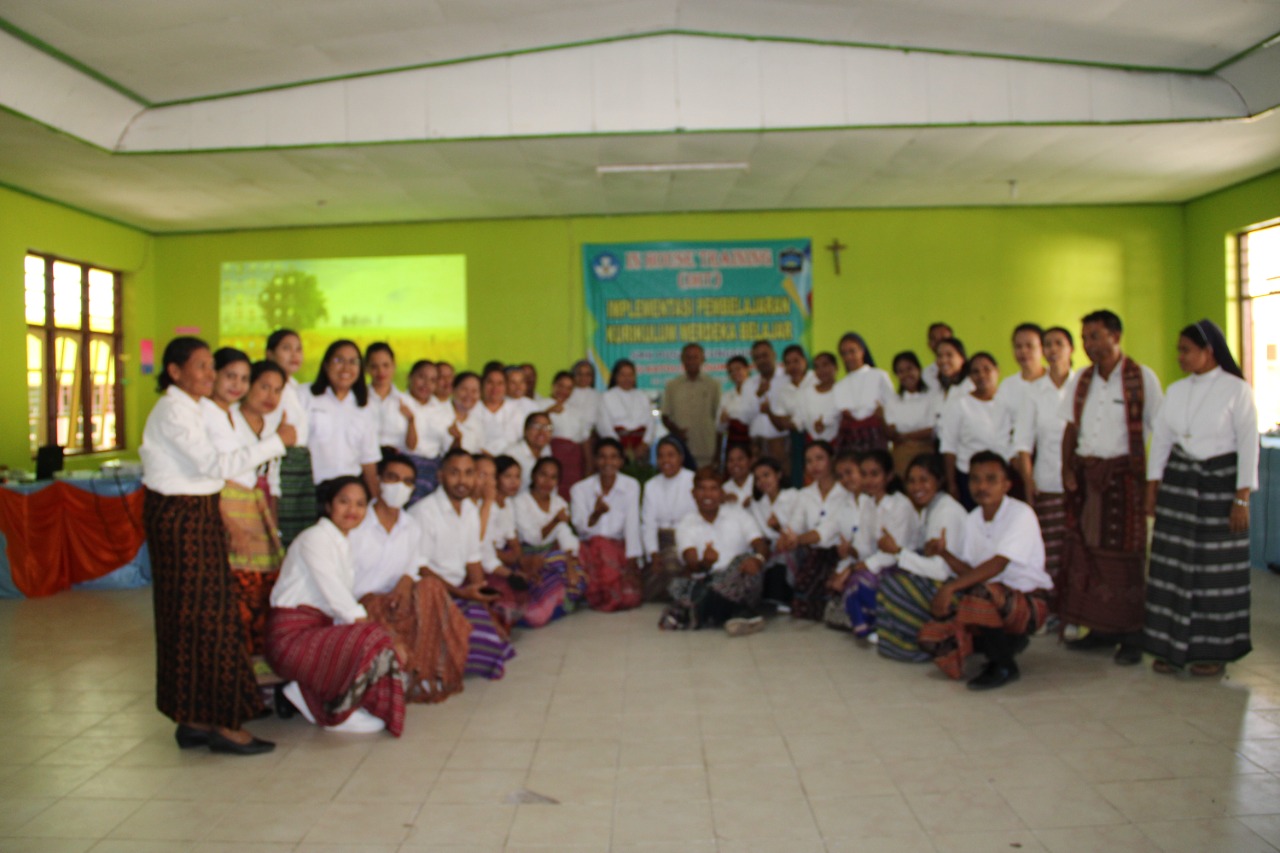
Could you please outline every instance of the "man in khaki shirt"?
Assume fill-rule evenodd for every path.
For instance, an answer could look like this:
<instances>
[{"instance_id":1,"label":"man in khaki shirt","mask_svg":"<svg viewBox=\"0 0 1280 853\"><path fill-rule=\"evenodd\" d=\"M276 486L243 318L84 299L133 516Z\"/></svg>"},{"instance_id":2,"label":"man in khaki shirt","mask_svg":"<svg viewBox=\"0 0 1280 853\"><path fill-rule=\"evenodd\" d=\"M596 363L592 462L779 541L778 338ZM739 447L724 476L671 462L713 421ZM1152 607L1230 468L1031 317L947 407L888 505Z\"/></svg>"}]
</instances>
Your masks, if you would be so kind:
<instances>
[{"instance_id":1,"label":"man in khaki shirt","mask_svg":"<svg viewBox=\"0 0 1280 853\"><path fill-rule=\"evenodd\" d=\"M682 348L681 361L686 374L672 379L665 386L662 402L662 419L666 428L686 445L698 466L715 463L716 436L716 421L721 391L719 383L708 376L701 374L701 368L705 360L704 350L699 343L689 343Z\"/></svg>"}]
</instances>

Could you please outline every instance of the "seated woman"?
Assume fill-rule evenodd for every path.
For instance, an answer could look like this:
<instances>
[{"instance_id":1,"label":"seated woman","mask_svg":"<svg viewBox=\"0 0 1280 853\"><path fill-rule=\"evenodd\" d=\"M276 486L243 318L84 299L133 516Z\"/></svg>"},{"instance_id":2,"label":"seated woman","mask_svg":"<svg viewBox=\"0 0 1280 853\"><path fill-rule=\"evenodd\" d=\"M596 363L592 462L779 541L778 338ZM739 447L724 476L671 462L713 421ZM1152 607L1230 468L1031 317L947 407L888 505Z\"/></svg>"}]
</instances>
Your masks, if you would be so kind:
<instances>
[{"instance_id":1,"label":"seated woman","mask_svg":"<svg viewBox=\"0 0 1280 853\"><path fill-rule=\"evenodd\" d=\"M403 450L415 466L414 490L409 502L409 506L437 489L439 457L444 452L439 446L439 439L429 435L429 424L431 415L438 411L444 415L449 403L440 401L435 395L439 375L437 365L429 360L419 360L413 364L408 378L407 391L402 400L410 413Z\"/></svg>"},{"instance_id":2,"label":"seated woman","mask_svg":"<svg viewBox=\"0 0 1280 853\"><path fill-rule=\"evenodd\" d=\"M885 408L886 430L891 441L895 471L904 472L910 461L920 454L933 452L936 425L940 414L942 395L924 383L920 363L914 351L903 351L894 356L893 370L899 381L898 393L890 398Z\"/></svg>"},{"instance_id":3,"label":"seated woman","mask_svg":"<svg viewBox=\"0 0 1280 853\"><path fill-rule=\"evenodd\" d=\"M736 444L728 446L725 452L725 475L722 489L726 503L733 504L745 509L749 506L754 490L752 475L752 459L749 445Z\"/></svg>"},{"instance_id":4,"label":"seated woman","mask_svg":"<svg viewBox=\"0 0 1280 853\"><path fill-rule=\"evenodd\" d=\"M420 559L425 569L445 583L454 602L472 626L469 644L467 674L497 680L505 674L505 665L516 653L508 641L509 634L492 608L499 594L485 579L482 563L482 543L479 511L471 499L476 477L474 460L470 454L459 449L446 452L440 468L441 487L408 511L422 529Z\"/></svg>"},{"instance_id":5,"label":"seated woman","mask_svg":"<svg viewBox=\"0 0 1280 853\"><path fill-rule=\"evenodd\" d=\"M856 637L874 640L876 628L876 605L878 582L881 572L896 565L896 556L878 548L879 538L887 535L911 548L918 547L920 534L917 516L909 500L898 492L900 484L893 469L893 458L887 450L871 450L859 456L859 519L855 542L857 554L842 561L830 583L832 590L842 596L843 610Z\"/></svg>"},{"instance_id":6,"label":"seated woman","mask_svg":"<svg viewBox=\"0 0 1280 853\"><path fill-rule=\"evenodd\" d=\"M786 551L804 547L805 551L796 555L794 572L791 611L792 617L815 620L823 618L829 596L828 583L832 572L841 558L839 549L843 540L845 550L852 549L852 532L856 524L857 509L854 495L837 483L832 446L823 441L815 441L805 450L805 470L811 484L802 490L791 519L792 528L781 533L776 544L776 550ZM836 513L838 508L841 513L838 534L823 535L819 528L825 518ZM857 480L857 462L850 456L843 460L846 475L854 485Z\"/></svg>"},{"instance_id":7,"label":"seated woman","mask_svg":"<svg viewBox=\"0 0 1280 853\"><path fill-rule=\"evenodd\" d=\"M675 529L679 521L695 509L693 497L693 472L684 467L684 450L681 443L668 435L658 442L656 453L658 474L644 484L641 513L641 521L646 567L644 577L644 600L649 601L666 601L669 582L683 570L683 561L675 545Z\"/></svg>"},{"instance_id":8,"label":"seated woman","mask_svg":"<svg viewBox=\"0 0 1280 853\"><path fill-rule=\"evenodd\" d=\"M756 521L771 549L763 571L762 600L777 608L778 612L790 612L798 553L803 553L796 549L780 549L775 546L784 531L794 534L793 521L800 497L800 491L783 485L783 473L781 465L777 460L766 456L755 461L753 469L754 492L748 510Z\"/></svg>"},{"instance_id":9,"label":"seated woman","mask_svg":"<svg viewBox=\"0 0 1280 853\"><path fill-rule=\"evenodd\" d=\"M245 630L247 650L259 678L264 675L265 632L271 589L278 575L285 553L269 503L268 462L229 476L220 494L219 507L227 537L227 556L235 586L239 612ZM219 453L231 454L238 449L254 446L275 431L267 428L267 419L277 406L286 380L278 365L264 361L252 366L243 351L223 347L214 354L215 377L212 395L201 403L208 436Z\"/></svg>"},{"instance_id":10,"label":"seated woman","mask_svg":"<svg viewBox=\"0 0 1280 853\"><path fill-rule=\"evenodd\" d=\"M552 456L551 445L553 428L550 416L543 412L533 412L524 418L522 439L506 448L504 454L519 464L521 475L519 492L528 491L532 475L533 468L537 460ZM524 376L523 370L517 375Z\"/></svg>"},{"instance_id":11,"label":"seated woman","mask_svg":"<svg viewBox=\"0 0 1280 853\"><path fill-rule=\"evenodd\" d=\"M636 479L620 472L624 462L623 447L617 439L605 437L597 441L595 456L596 473L576 484L571 491L571 518L580 538L579 558L587 578L587 601L593 609L609 612L637 607L642 601L639 562L642 555L640 512L640 485Z\"/></svg>"},{"instance_id":12,"label":"seated woman","mask_svg":"<svg viewBox=\"0 0 1280 853\"><path fill-rule=\"evenodd\" d=\"M995 689L1020 677L1014 655L1026 647L1028 634L1034 633L1049 615L1048 594L1053 584L1045 570L1045 552L1036 515L1028 505L1009 496L1012 480L1008 462L998 454L985 450L973 455L970 468L970 488L978 507L968 515L963 552L953 553L944 534L937 550L957 577L944 583L930 604L933 620L923 626L919 634L919 646L932 654L936 665L952 679L962 678L967 657L975 650L987 655L988 663L979 675L966 682L971 690Z\"/></svg>"},{"instance_id":13,"label":"seated woman","mask_svg":"<svg viewBox=\"0 0 1280 853\"><path fill-rule=\"evenodd\" d=\"M552 387L552 401L546 411L552 423L551 454L560 462L561 474L559 490L561 498L568 502L570 488L584 477L589 464L590 440L595 420L587 417L580 407L574 405L574 397L580 392L575 390L573 376L564 370L555 375Z\"/></svg>"},{"instance_id":14,"label":"seated woman","mask_svg":"<svg viewBox=\"0 0 1280 853\"><path fill-rule=\"evenodd\" d=\"M514 497L519 493L522 476L520 464L507 454L494 458L484 454L473 454L476 476L472 499L479 513L481 534L481 562L487 582L500 594L493 606L504 629L509 629L522 618L528 582L520 571L522 555L517 533L513 504Z\"/></svg>"},{"instance_id":15,"label":"seated woman","mask_svg":"<svg viewBox=\"0 0 1280 853\"><path fill-rule=\"evenodd\" d=\"M466 371L455 375L453 382L453 394L450 402L430 409L417 429L418 445L414 453L425 458L438 459L450 450L457 449L470 453L483 453L485 436L480 414L480 379L474 372Z\"/></svg>"},{"instance_id":16,"label":"seated woman","mask_svg":"<svg viewBox=\"0 0 1280 853\"><path fill-rule=\"evenodd\" d=\"M362 523L347 535L355 569L354 594L372 619L388 629L396 643L407 675L406 700L435 703L461 690L467 656L470 625L452 604L443 582L431 575L419 576L421 533L418 523L403 509L413 492L416 473L411 459L399 454L386 456L378 465L382 493L370 506Z\"/></svg>"},{"instance_id":17,"label":"seated woman","mask_svg":"<svg viewBox=\"0 0 1280 853\"><path fill-rule=\"evenodd\" d=\"M360 476L342 476L322 483L319 491L325 514L317 523L300 534L290 547L271 595L272 608L267 625L267 658L275 673L288 681L279 692L309 721L333 731L376 732L385 728L397 737L403 729L406 678L391 635L384 627L372 621L354 594L354 568L347 535L365 519L370 493Z\"/></svg>"},{"instance_id":18,"label":"seated woman","mask_svg":"<svg viewBox=\"0 0 1280 853\"><path fill-rule=\"evenodd\" d=\"M876 609L877 650L883 657L908 662L928 662L933 657L919 648L917 637L920 629L931 617L930 606L942 584L954 576L943 557L937 555L941 539L946 536L954 552L964 553L967 522L965 509L945 491L946 478L943 460L939 454L922 454L910 462L906 472L906 492L919 516L922 532L918 539L924 545L915 549L904 547L887 530L878 541L879 551L896 557L897 565L883 570L879 578Z\"/></svg>"},{"instance_id":19,"label":"seated woman","mask_svg":"<svg viewBox=\"0 0 1280 853\"><path fill-rule=\"evenodd\" d=\"M619 441L624 451L624 456L628 464L643 467L648 465L649 451L654 439L655 425L652 402L648 396L637 388L637 375L635 365L629 359L619 359L612 368L608 390L601 396L598 415L597 432L601 438L613 438Z\"/></svg>"},{"instance_id":20,"label":"seated woman","mask_svg":"<svg viewBox=\"0 0 1280 853\"><path fill-rule=\"evenodd\" d=\"M672 602L664 611L658 626L665 630L691 629L724 626L729 636L741 636L757 632L763 628L763 620L758 611L761 591L763 560L769 548L761 530L747 511L724 502L719 472L712 466L704 466L694 476L693 498L697 508L679 522L676 533L676 544L684 563L683 575L672 580L670 588Z\"/></svg>"},{"instance_id":21,"label":"seated woman","mask_svg":"<svg viewBox=\"0 0 1280 853\"><path fill-rule=\"evenodd\" d=\"M528 586L521 625L534 628L541 627L573 610L586 599L586 577L578 570L577 555L579 543L571 528L568 504L557 494L561 467L555 458L544 458L535 463L530 490L517 495L512 501L521 554L521 572Z\"/></svg>"}]
</instances>

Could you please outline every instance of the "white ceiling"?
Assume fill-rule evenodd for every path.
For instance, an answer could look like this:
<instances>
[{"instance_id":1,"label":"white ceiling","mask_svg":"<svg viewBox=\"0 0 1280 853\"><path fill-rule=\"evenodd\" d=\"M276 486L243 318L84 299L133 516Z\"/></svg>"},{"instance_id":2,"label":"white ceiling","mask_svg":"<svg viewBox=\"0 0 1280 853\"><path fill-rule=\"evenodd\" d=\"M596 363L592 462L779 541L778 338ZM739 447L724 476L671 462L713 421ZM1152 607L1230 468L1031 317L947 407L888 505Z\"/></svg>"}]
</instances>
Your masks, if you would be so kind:
<instances>
[{"instance_id":1,"label":"white ceiling","mask_svg":"<svg viewBox=\"0 0 1280 853\"><path fill-rule=\"evenodd\" d=\"M1259 46L1280 28L1280 0L759 0L653 0L609 3L580 0L276 0L266 3L241 0L43 0L39 3L0 0L0 108L0 182L159 232L341 223L688 211L1012 204L1102 204L1182 201L1280 167L1280 46ZM728 161L748 162L745 172L597 176L599 164Z\"/></svg>"}]
</instances>

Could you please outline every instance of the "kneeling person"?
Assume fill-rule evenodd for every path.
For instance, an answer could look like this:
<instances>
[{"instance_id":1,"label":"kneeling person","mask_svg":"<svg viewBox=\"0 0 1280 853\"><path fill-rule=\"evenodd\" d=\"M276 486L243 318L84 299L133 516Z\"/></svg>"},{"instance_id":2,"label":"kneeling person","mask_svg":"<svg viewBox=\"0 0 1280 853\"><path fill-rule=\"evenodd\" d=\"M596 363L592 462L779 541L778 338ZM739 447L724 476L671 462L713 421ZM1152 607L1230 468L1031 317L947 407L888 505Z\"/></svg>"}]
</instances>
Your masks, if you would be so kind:
<instances>
[{"instance_id":1,"label":"kneeling person","mask_svg":"<svg viewBox=\"0 0 1280 853\"><path fill-rule=\"evenodd\" d=\"M768 553L767 541L752 515L739 507L723 504L724 494L720 474L713 466L705 466L694 475L693 494L696 510L678 522L675 537L677 550L683 559L685 575L672 581L670 591L673 602L664 612L659 626L665 629L692 629L722 625L733 636L753 633L763 628L763 620L757 610L761 596L763 559Z\"/></svg>"},{"instance_id":2,"label":"kneeling person","mask_svg":"<svg viewBox=\"0 0 1280 853\"><path fill-rule=\"evenodd\" d=\"M933 655L935 663L951 678L961 678L965 660L974 650L985 654L989 661L981 674L967 682L970 689L979 690L996 688L1020 677L1014 656L1026 646L1027 636L1035 631L1048 616L1048 594L1053 584L1045 569L1045 551L1037 516L1027 504L1007 496L1012 482L1007 462L998 455L985 450L973 456L970 463L970 489L977 506L966 518L964 545L959 555L947 551L945 532L934 548L957 576L943 584L933 600L931 609L934 620L925 624L919 632L919 647Z\"/></svg>"}]
</instances>

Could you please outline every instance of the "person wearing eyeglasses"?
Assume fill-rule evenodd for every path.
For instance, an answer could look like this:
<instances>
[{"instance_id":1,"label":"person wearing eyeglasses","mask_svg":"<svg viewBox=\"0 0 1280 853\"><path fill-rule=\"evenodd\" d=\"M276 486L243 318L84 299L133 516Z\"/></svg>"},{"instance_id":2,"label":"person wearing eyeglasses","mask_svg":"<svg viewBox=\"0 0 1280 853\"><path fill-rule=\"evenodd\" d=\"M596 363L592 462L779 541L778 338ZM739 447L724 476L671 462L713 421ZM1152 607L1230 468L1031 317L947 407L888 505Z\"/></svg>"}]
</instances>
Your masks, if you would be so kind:
<instances>
[{"instance_id":1,"label":"person wearing eyeglasses","mask_svg":"<svg viewBox=\"0 0 1280 853\"><path fill-rule=\"evenodd\" d=\"M325 352L317 378L310 387L310 395L306 400L310 430L309 443L311 450L314 483L318 484L340 476L361 476L373 497L378 497L381 488L376 467L382 456L378 443L378 429L373 410L368 406L369 392L364 375L361 351L354 341L343 339L331 343Z\"/></svg>"},{"instance_id":2,"label":"person wearing eyeglasses","mask_svg":"<svg viewBox=\"0 0 1280 853\"><path fill-rule=\"evenodd\" d=\"M529 490L534 466L538 459L551 456L550 444L553 432L553 428L550 416L542 412L536 412L525 416L524 423L523 438L506 448L503 453L519 463L521 471L521 493Z\"/></svg>"}]
</instances>

